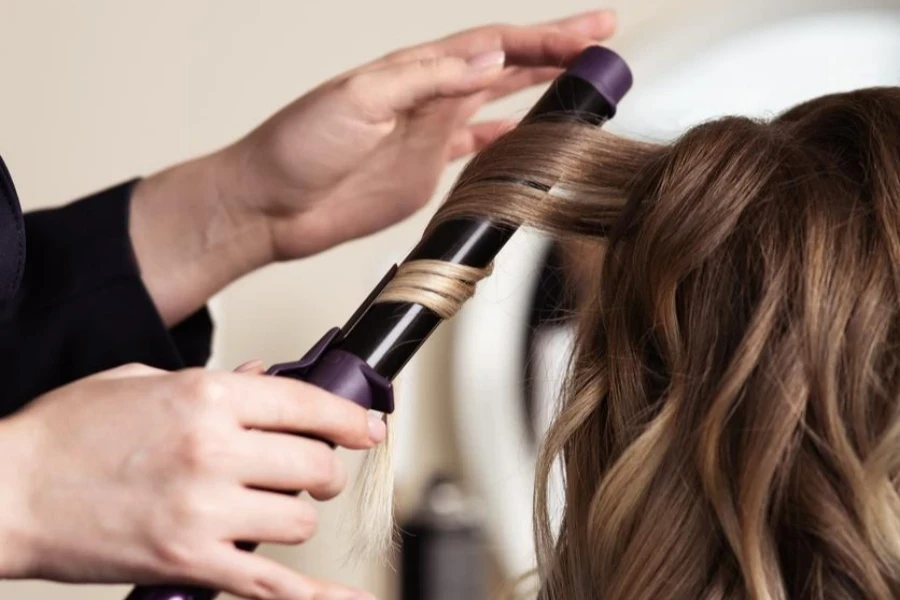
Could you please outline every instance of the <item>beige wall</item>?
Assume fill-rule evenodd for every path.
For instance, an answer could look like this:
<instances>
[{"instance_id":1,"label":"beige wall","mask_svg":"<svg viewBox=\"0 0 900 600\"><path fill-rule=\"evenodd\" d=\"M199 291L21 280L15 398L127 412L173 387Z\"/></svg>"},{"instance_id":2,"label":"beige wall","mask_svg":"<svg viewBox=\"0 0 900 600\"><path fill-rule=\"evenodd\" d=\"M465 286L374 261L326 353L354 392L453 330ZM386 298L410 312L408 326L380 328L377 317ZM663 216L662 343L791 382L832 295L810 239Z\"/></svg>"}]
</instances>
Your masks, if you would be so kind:
<instances>
[{"instance_id":1,"label":"beige wall","mask_svg":"<svg viewBox=\"0 0 900 600\"><path fill-rule=\"evenodd\" d=\"M526 22L597 7L589 0L455 0L449 3L414 0L349 1L277 0L265 1L160 0L139 3L116 0L46 1L0 0L0 152L8 163L26 209L56 204L133 176L143 174L230 141L278 107L327 77L391 49L478 24L500 21ZM306 261L269 268L230 287L215 302L219 328L215 348L215 364L229 367L253 356L275 362L295 357L331 325L342 323L391 261L398 260L416 239L430 209L401 226ZM445 327L418 360L418 377L403 391L417 401L416 427L404 440L416 443L415 459L406 461L398 483L401 508L411 506L422 479L435 468L456 469L452 435L448 429L445 354L450 334ZM335 523L346 508L340 500L325 507L319 537L303 548L265 550L311 574L362 585L384 598L392 598L389 571L377 566L349 567L342 562L342 535ZM115 600L125 588L67 587L48 584L1 582L0 598ZM617 1L625 33L664 19L671 1ZM518 98L490 110L496 114L509 114L527 107L528 99ZM449 172L441 192L454 174Z\"/></svg>"}]
</instances>

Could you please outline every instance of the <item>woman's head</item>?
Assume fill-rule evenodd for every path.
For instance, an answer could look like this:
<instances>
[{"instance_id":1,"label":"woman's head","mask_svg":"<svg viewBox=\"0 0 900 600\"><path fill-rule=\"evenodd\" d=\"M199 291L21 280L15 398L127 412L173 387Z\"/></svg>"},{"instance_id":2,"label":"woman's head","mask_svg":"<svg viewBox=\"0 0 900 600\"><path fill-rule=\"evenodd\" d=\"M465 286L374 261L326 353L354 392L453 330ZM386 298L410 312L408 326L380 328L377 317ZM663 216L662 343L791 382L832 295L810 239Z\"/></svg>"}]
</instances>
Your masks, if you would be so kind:
<instances>
[{"instance_id":1,"label":"woman's head","mask_svg":"<svg viewBox=\"0 0 900 600\"><path fill-rule=\"evenodd\" d=\"M542 598L551 599L894 598L900 593L900 88L880 88L822 97L765 122L729 117L695 127L671 144L649 144L622 139L580 123L534 123L520 127L477 157L465 171L434 222L465 214L539 227L559 237L592 241L602 257L580 306L576 350L562 407L544 445L536 496ZM565 512L559 532L550 532L546 495L550 469L560 462L565 478ZM549 193L515 182L528 179L553 187Z\"/></svg>"}]
</instances>

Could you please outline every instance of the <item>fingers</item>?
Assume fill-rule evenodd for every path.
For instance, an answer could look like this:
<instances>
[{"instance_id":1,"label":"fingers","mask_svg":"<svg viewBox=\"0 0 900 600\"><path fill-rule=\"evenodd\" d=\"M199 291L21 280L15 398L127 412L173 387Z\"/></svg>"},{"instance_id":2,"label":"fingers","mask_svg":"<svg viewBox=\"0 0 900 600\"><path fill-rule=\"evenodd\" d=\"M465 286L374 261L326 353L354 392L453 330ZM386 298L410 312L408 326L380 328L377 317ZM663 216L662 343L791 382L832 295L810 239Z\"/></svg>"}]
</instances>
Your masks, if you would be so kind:
<instances>
[{"instance_id":1,"label":"fingers","mask_svg":"<svg viewBox=\"0 0 900 600\"><path fill-rule=\"evenodd\" d=\"M373 123L389 122L399 113L422 105L430 100L462 97L491 88L486 100L494 99L550 79L585 47L612 34L615 27L615 17L610 11L593 11L537 26L496 25L478 28L453 35L438 41L399 51L350 73L342 81L343 88L352 106ZM510 66L528 68L510 69L502 69Z\"/></svg>"},{"instance_id":2,"label":"fingers","mask_svg":"<svg viewBox=\"0 0 900 600\"><path fill-rule=\"evenodd\" d=\"M564 33L551 29L543 28L539 29L511 29L499 32L497 40L491 46L498 46L506 52L508 57L507 65L515 66L540 67L562 67L566 65L586 47L594 43L594 39Z\"/></svg>"},{"instance_id":3,"label":"fingers","mask_svg":"<svg viewBox=\"0 0 900 600\"><path fill-rule=\"evenodd\" d=\"M615 13L602 10L588 12L532 26L498 25L485 26L457 33L442 39L395 52L366 67L377 68L386 64L451 56L466 57L485 52L501 50L507 54L507 64L526 66L563 66L588 44L608 38L614 32L616 25Z\"/></svg>"},{"instance_id":4,"label":"fingers","mask_svg":"<svg viewBox=\"0 0 900 600\"><path fill-rule=\"evenodd\" d=\"M327 500L333 498L345 487L347 479L346 469L334 451L322 442L297 436L255 431L247 431L239 442L241 450L234 466L237 476L243 484L257 488L288 491L305 491L318 500Z\"/></svg>"},{"instance_id":5,"label":"fingers","mask_svg":"<svg viewBox=\"0 0 900 600\"><path fill-rule=\"evenodd\" d=\"M224 526L222 533L229 541L238 541L295 545L306 542L314 536L318 527L318 514L311 501L300 496L288 495L265 491L244 489L236 495L222 498L222 503L231 514L222 519ZM240 518L233 517L240 514Z\"/></svg>"},{"instance_id":6,"label":"fingers","mask_svg":"<svg viewBox=\"0 0 900 600\"><path fill-rule=\"evenodd\" d=\"M502 52L495 51L476 55L469 59L450 57L417 60L387 66L355 75L345 82L344 91L349 102L371 122L377 123L393 119L399 113L414 108L434 99L463 97L485 89L497 81L503 71L505 56Z\"/></svg>"},{"instance_id":7,"label":"fingers","mask_svg":"<svg viewBox=\"0 0 900 600\"><path fill-rule=\"evenodd\" d=\"M492 101L510 95L537 84L545 83L555 78L564 71L555 67L541 67L529 68L517 67L508 70L501 79L488 90L485 100Z\"/></svg>"},{"instance_id":8,"label":"fingers","mask_svg":"<svg viewBox=\"0 0 900 600\"><path fill-rule=\"evenodd\" d=\"M261 377L244 373L236 374L226 372L216 374L222 386L232 390L231 397L235 414L243 427L272 431L297 433L328 440L345 447L355 449L369 448L382 441L386 435L385 426L376 419L370 419L367 411L354 403L306 383L286 378L274 376Z\"/></svg>"},{"instance_id":9,"label":"fingers","mask_svg":"<svg viewBox=\"0 0 900 600\"><path fill-rule=\"evenodd\" d=\"M314 580L260 555L241 551L232 546L224 544L210 555L211 564L204 571L210 574L210 582L230 593L253 600L375 600L370 594L341 585Z\"/></svg>"},{"instance_id":10,"label":"fingers","mask_svg":"<svg viewBox=\"0 0 900 600\"><path fill-rule=\"evenodd\" d=\"M449 147L449 157L451 161L479 151L516 126L517 120L499 120L473 124L463 128L454 134Z\"/></svg>"},{"instance_id":11,"label":"fingers","mask_svg":"<svg viewBox=\"0 0 900 600\"><path fill-rule=\"evenodd\" d=\"M601 40L612 36L617 24L616 13L611 10L593 10L565 17L548 23L551 27L556 27L561 31L580 35L596 40Z\"/></svg>"}]
</instances>

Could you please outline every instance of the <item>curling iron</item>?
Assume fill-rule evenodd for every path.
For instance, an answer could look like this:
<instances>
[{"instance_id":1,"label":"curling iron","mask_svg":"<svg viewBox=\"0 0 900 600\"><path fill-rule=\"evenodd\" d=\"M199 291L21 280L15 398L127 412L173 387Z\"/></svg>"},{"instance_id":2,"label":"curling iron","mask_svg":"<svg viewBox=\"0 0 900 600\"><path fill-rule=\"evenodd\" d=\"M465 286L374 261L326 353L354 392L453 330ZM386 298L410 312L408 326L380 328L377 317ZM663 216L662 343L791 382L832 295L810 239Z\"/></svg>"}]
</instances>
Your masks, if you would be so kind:
<instances>
[{"instance_id":1,"label":"curling iron","mask_svg":"<svg viewBox=\"0 0 900 600\"><path fill-rule=\"evenodd\" d=\"M376 302L380 294L398 272L395 264L343 327L331 329L298 361L274 365L266 373L305 381L345 398L365 408L385 413L394 412L392 381L441 322L443 317L420 304L403 302ZM632 75L626 63L614 52L599 46L592 46L583 51L565 72L557 78L524 118L524 122L546 119L574 119L599 126L614 116L618 103L631 87ZM461 219L447 221L435 227L407 256L403 264L418 260L435 260L478 269L486 268L515 232L517 228L481 219ZM213 600L219 592L211 589L186 586L141 586L133 589L125 600ZM238 547L251 552L256 546L242 543Z\"/></svg>"}]
</instances>

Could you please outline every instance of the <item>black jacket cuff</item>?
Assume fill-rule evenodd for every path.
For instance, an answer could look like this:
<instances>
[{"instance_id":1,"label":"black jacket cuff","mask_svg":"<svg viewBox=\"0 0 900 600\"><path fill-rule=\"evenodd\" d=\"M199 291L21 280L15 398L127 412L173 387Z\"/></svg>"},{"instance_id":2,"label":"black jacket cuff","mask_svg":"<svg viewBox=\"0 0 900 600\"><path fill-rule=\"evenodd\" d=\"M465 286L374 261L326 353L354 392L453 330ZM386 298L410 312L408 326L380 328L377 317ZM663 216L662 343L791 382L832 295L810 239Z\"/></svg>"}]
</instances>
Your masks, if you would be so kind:
<instances>
[{"instance_id":1,"label":"black jacket cuff","mask_svg":"<svg viewBox=\"0 0 900 600\"><path fill-rule=\"evenodd\" d=\"M129 181L63 207L25 214L26 258L24 276L16 298L0 318L0 355L12 357L0 369L4 381L13 385L0 403L0 413L12 396L14 404L20 404L48 390L89 374L131 362L138 362L164 369L174 369L205 364L209 357L213 326L208 310L204 307L175 327L168 330L142 282L129 235L129 216L131 192L136 181Z\"/></svg>"}]
</instances>

